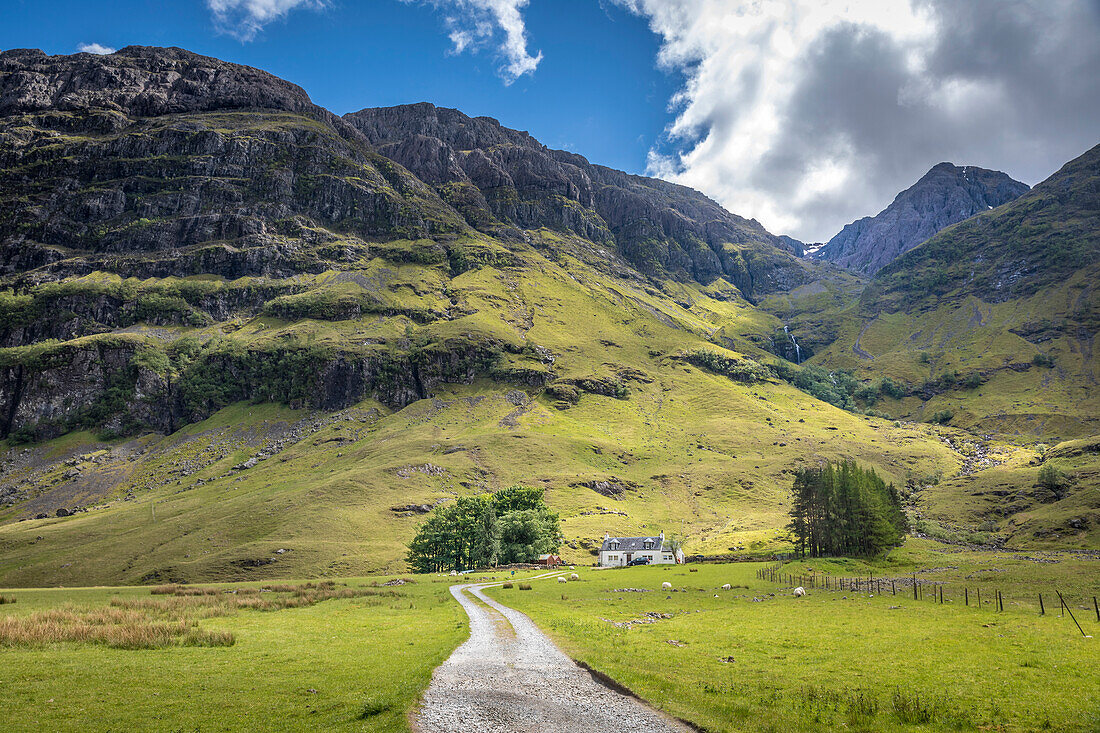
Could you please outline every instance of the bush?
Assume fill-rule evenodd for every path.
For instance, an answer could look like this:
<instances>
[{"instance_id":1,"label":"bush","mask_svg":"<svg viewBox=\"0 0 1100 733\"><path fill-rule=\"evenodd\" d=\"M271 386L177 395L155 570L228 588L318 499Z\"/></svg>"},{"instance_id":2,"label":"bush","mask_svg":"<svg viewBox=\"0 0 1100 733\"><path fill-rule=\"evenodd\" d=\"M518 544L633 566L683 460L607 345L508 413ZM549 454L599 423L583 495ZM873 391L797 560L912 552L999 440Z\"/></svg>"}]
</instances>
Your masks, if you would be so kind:
<instances>
[{"instance_id":1,"label":"bush","mask_svg":"<svg viewBox=\"0 0 1100 733\"><path fill-rule=\"evenodd\" d=\"M1053 357L1048 354L1042 353L1038 353L1032 358L1031 363L1036 366L1041 367L1052 368L1055 364Z\"/></svg>"},{"instance_id":2,"label":"bush","mask_svg":"<svg viewBox=\"0 0 1100 733\"><path fill-rule=\"evenodd\" d=\"M513 588L513 584L510 582L505 582L501 587L505 589L509 589Z\"/></svg>"},{"instance_id":3,"label":"bush","mask_svg":"<svg viewBox=\"0 0 1100 733\"><path fill-rule=\"evenodd\" d=\"M519 590L531 590L532 588L531 584L525 583L520 583L519 586Z\"/></svg>"},{"instance_id":4,"label":"bush","mask_svg":"<svg viewBox=\"0 0 1100 733\"><path fill-rule=\"evenodd\" d=\"M726 376L736 381L748 383L765 381L772 376L768 369L755 361L730 357L705 349L698 349L687 354L685 360L697 366L712 372Z\"/></svg>"},{"instance_id":5,"label":"bush","mask_svg":"<svg viewBox=\"0 0 1100 733\"><path fill-rule=\"evenodd\" d=\"M884 395L896 399L903 399L907 393L905 387L901 384L888 378L883 378L879 385L879 391Z\"/></svg>"},{"instance_id":6,"label":"bush","mask_svg":"<svg viewBox=\"0 0 1100 733\"><path fill-rule=\"evenodd\" d=\"M771 368L777 377L789 383L812 396L846 410L852 411L856 408L853 397L861 385L851 372L844 370L828 371L815 365L810 365L799 367L783 362L771 363Z\"/></svg>"},{"instance_id":7,"label":"bush","mask_svg":"<svg viewBox=\"0 0 1100 733\"><path fill-rule=\"evenodd\" d=\"M977 372L973 372L966 377L962 382L963 386L969 389L974 389L981 386L983 382L982 375Z\"/></svg>"},{"instance_id":8,"label":"bush","mask_svg":"<svg viewBox=\"0 0 1100 733\"><path fill-rule=\"evenodd\" d=\"M953 411L949 409L944 409L934 413L929 420L929 422L937 424L945 424L951 421L954 417Z\"/></svg>"},{"instance_id":9,"label":"bush","mask_svg":"<svg viewBox=\"0 0 1100 733\"><path fill-rule=\"evenodd\" d=\"M1040 469L1038 475L1038 485L1044 488L1052 491L1056 491L1065 487L1068 482L1065 474L1052 464L1044 464Z\"/></svg>"}]
</instances>

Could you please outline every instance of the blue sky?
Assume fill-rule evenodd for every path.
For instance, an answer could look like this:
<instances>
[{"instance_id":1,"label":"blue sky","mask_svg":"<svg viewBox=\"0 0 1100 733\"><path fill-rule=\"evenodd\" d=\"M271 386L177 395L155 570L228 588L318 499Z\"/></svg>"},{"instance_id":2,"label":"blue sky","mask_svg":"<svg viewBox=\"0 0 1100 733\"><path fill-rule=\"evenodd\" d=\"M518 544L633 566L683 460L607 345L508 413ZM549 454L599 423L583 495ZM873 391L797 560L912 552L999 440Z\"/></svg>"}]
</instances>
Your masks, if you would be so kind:
<instances>
[{"instance_id":1,"label":"blue sky","mask_svg":"<svg viewBox=\"0 0 1100 733\"><path fill-rule=\"evenodd\" d=\"M498 119L507 126L526 130L551 147L573 150L595 162L692 186L741 216L756 218L771 231L811 242L825 241L855 218L875 214L940 161L997 169L1033 186L1100 140L1100 0L168 0L0 0L0 48L37 47L53 54L74 53L79 46L172 45L269 71L303 86L315 102L337 113L423 100Z\"/></svg>"},{"instance_id":2,"label":"blue sky","mask_svg":"<svg viewBox=\"0 0 1100 733\"><path fill-rule=\"evenodd\" d=\"M548 50L537 70L506 86L498 73L500 55L494 52L456 54L439 13L429 5L386 0L354 3L349 0L321 11L298 11L269 24L248 43L221 31L202 0L170 2L126 0L98 3L70 0L0 0L0 48L35 47L52 54L75 53L79 44L96 43L115 48L131 45L179 46L203 54L257 67L301 85L316 103L340 114L368 107L427 101L471 114L493 116L509 127L526 130L548 146L573 150L598 163L638 173L645 171L647 153L670 119L666 102L677 87L679 74L656 69L657 40L641 18L613 5L604 10L593 0L559 0L534 4L525 16L530 46Z\"/></svg>"}]
</instances>

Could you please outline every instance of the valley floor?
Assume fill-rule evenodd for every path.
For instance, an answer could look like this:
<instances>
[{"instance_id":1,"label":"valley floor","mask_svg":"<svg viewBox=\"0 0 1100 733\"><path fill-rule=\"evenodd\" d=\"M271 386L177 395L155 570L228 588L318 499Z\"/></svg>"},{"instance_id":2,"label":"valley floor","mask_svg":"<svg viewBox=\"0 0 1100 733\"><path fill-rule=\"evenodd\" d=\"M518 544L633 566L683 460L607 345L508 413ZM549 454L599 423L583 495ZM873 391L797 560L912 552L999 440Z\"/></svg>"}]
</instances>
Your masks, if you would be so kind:
<instances>
[{"instance_id":1,"label":"valley floor","mask_svg":"<svg viewBox=\"0 0 1100 733\"><path fill-rule=\"evenodd\" d=\"M783 573L897 579L897 594L811 588L805 598L794 598L791 587L759 578L760 563L700 564L601 570L580 567L576 582L530 581L533 572L472 574L465 583L514 580L513 588L494 586L483 593L501 607L500 632L520 631L527 616L570 656L635 692L654 707L709 731L925 730L1094 731L1100 721L1100 690L1095 685L1100 627L1090 599L1100 593L1100 559L1087 552L982 552L912 538L880 562L804 561L778 568ZM0 590L0 716L7 730L336 730L407 731L435 671L468 636L468 616L448 591L455 577L412 575L404 585L389 577L345 579L332 584L254 583L196 586ZM50 641L46 622L126 623L140 613L180 614L188 631L182 640L149 648L114 648L107 642ZM902 579L917 577L927 589L916 601ZM1061 591L1083 632L1059 608L1055 590ZM42 636L39 641L14 641L13 629ZM939 584L946 589L943 604L929 589ZM234 644L218 646L218 634L231 634ZM1039 615L1037 595L1047 598L1046 615ZM1002 592L1004 611L990 602ZM974 606L980 588L984 605Z\"/></svg>"}]
</instances>

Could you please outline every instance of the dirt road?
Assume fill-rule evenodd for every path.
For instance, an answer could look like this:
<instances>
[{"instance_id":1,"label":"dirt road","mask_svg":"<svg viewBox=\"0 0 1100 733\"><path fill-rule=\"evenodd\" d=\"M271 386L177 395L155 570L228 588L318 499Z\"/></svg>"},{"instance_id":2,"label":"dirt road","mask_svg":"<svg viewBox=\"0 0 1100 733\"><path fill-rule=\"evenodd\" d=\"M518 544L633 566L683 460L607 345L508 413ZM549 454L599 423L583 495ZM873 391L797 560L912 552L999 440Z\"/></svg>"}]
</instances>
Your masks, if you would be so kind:
<instances>
[{"instance_id":1,"label":"dirt road","mask_svg":"<svg viewBox=\"0 0 1100 733\"><path fill-rule=\"evenodd\" d=\"M419 733L514 733L643 730L647 733L684 733L690 729L636 700L605 687L561 652L525 615L486 597L480 590L486 585L453 585L450 590L469 615L471 636L436 670L415 723ZM551 576L535 582L557 582Z\"/></svg>"}]
</instances>

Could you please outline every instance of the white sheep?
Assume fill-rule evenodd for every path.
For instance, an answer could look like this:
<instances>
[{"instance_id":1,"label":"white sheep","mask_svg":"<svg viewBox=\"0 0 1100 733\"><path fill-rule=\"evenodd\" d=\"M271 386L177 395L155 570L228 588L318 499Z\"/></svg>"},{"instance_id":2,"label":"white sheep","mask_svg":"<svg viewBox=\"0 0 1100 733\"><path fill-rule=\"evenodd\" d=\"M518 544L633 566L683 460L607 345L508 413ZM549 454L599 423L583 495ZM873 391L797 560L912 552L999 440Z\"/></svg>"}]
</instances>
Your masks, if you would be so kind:
<instances>
[{"instance_id":1,"label":"white sheep","mask_svg":"<svg viewBox=\"0 0 1100 733\"><path fill-rule=\"evenodd\" d=\"M574 581L579 580L579 575L575 573L571 573L569 577L569 580Z\"/></svg>"},{"instance_id":2,"label":"white sheep","mask_svg":"<svg viewBox=\"0 0 1100 733\"><path fill-rule=\"evenodd\" d=\"M559 576L556 580L560 583L566 583L567 579L563 576Z\"/></svg>"},{"instance_id":3,"label":"white sheep","mask_svg":"<svg viewBox=\"0 0 1100 733\"><path fill-rule=\"evenodd\" d=\"M721 588L723 590L731 590L732 587L731 584L726 584L722 585Z\"/></svg>"},{"instance_id":4,"label":"white sheep","mask_svg":"<svg viewBox=\"0 0 1100 733\"><path fill-rule=\"evenodd\" d=\"M662 583L662 589L665 590L669 590L673 587L671 583L666 581Z\"/></svg>"},{"instance_id":5,"label":"white sheep","mask_svg":"<svg viewBox=\"0 0 1100 733\"><path fill-rule=\"evenodd\" d=\"M802 587L798 587L794 589L793 594L796 597L802 597L806 595L806 590Z\"/></svg>"}]
</instances>

